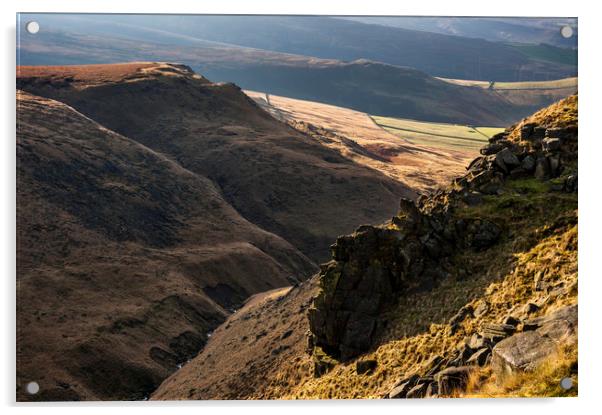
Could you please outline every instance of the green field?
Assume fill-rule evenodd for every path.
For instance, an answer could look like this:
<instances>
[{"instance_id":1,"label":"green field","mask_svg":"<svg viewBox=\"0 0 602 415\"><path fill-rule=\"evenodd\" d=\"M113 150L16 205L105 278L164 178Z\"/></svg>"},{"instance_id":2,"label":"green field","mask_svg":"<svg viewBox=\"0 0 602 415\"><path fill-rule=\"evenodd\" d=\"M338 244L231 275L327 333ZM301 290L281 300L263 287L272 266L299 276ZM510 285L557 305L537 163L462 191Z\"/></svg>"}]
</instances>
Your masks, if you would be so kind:
<instances>
[{"instance_id":1,"label":"green field","mask_svg":"<svg viewBox=\"0 0 602 415\"><path fill-rule=\"evenodd\" d=\"M495 134L504 130L503 128L487 127L480 127L452 124L424 122L406 119L402 119L387 117L371 116L372 120L380 127L393 134L405 139L414 144L431 146L457 150L478 150L486 144L489 138Z\"/></svg>"}]
</instances>

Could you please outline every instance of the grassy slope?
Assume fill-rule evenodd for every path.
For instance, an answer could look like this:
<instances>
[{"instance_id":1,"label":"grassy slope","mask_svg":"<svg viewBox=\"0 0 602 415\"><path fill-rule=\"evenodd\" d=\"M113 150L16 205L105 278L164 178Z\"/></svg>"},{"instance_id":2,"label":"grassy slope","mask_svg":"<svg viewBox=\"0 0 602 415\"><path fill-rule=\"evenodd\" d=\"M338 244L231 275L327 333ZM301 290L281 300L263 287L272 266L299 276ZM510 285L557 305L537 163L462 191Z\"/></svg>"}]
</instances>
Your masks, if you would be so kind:
<instances>
[{"instance_id":1,"label":"grassy slope","mask_svg":"<svg viewBox=\"0 0 602 415\"><path fill-rule=\"evenodd\" d=\"M577 51L572 49L565 48L561 48L546 44L512 44L508 46L511 46L526 56L532 59L545 61L555 63L570 65L577 65Z\"/></svg>"},{"instance_id":2,"label":"grassy slope","mask_svg":"<svg viewBox=\"0 0 602 415\"><path fill-rule=\"evenodd\" d=\"M475 146L443 149L435 139L436 146L416 144L389 132L377 124L368 114L346 108L321 103L278 96L269 94L269 105L266 100L266 94L253 91L244 91L263 108L275 117L286 122L298 129L311 129L313 136L324 145L334 149L345 157L374 169L410 187L420 193L426 193L450 182L451 179L464 172L466 164L479 154ZM440 124L413 122L418 125L424 125L423 130L429 131L428 127ZM432 138L426 135L424 141ZM412 140L419 134L413 134Z\"/></svg>"},{"instance_id":3,"label":"grassy slope","mask_svg":"<svg viewBox=\"0 0 602 415\"><path fill-rule=\"evenodd\" d=\"M512 307L536 300L540 297L533 289L533 281L536 274L542 272L544 279L556 284L572 287L568 294L554 299L539 314L576 301L577 255L576 194L554 198L546 191L540 189L526 193L518 192L500 201L489 200L476 211L465 213L472 217L477 213L483 218L502 218L507 221L509 231L514 233L514 238L506 240L496 249L486 253L463 253L453 259L460 269L457 275L432 291L401 299L398 308L391 312L393 328L381 346L363 356L362 359L376 359L380 364L372 375L356 375L354 361L338 365L332 372L318 379L307 377L307 382L291 389L288 398L376 398L389 389L397 379L420 368L430 357L451 352L463 339L484 323L497 322L506 315ZM467 321L458 333L451 335L447 321L464 304L476 304L487 302L491 308L484 317ZM532 219L546 211L551 204L556 209L538 223ZM528 182L518 184L539 188L539 183ZM492 395L501 394L494 390L486 393ZM473 394L479 393L479 388L475 387ZM463 277L465 271L469 276Z\"/></svg>"},{"instance_id":4,"label":"grassy slope","mask_svg":"<svg viewBox=\"0 0 602 415\"><path fill-rule=\"evenodd\" d=\"M19 400L140 399L154 389L160 381L176 369L176 364L191 357L206 340L206 334L220 324L230 313L228 309L251 294L290 284L289 275L310 274L313 270L311 262L288 243L246 221L225 201L217 188L205 177L197 175L134 141L111 131L61 103L21 92L16 96L19 112L17 132L17 355L17 391ZM42 390L36 397L25 394L22 386L32 380L38 381ZM220 287L231 293L228 299L216 294Z\"/></svg>"}]
</instances>

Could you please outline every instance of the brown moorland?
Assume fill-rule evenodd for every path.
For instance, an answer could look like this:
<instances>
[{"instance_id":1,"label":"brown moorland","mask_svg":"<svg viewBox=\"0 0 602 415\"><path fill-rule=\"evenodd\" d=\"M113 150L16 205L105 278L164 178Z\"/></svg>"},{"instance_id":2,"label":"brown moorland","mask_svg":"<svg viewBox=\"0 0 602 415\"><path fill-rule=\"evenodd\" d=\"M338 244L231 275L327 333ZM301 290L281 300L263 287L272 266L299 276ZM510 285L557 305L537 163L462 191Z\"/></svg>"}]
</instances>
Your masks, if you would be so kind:
<instances>
[{"instance_id":1,"label":"brown moorland","mask_svg":"<svg viewBox=\"0 0 602 415\"><path fill-rule=\"evenodd\" d=\"M230 314L231 309L251 294L286 285L311 273L314 268L313 262L284 240L257 227L240 216L224 199L213 183L134 141L108 130L62 103L21 92L16 96L19 113L17 131L17 287L18 303L17 366L18 386L34 379L41 385L41 393L35 398L45 400L102 399L141 399L155 388L161 380L198 351L206 341L208 334ZM29 399L20 387L18 399Z\"/></svg>"},{"instance_id":2,"label":"brown moorland","mask_svg":"<svg viewBox=\"0 0 602 415\"><path fill-rule=\"evenodd\" d=\"M360 165L315 141L310 137L275 119L260 108L234 84L213 84L183 65L138 63L125 65L132 71L124 76L124 65L95 65L69 66L45 69L37 67L18 67L17 87L30 92L66 103L106 127L157 151L191 171L209 178L218 186L224 197L243 217L266 230L284 238L316 262L326 259L327 248L336 236L352 231L359 224L381 221L393 215L399 196L415 197L415 190L372 169ZM90 73L101 73L104 66L108 74L91 80Z\"/></svg>"},{"instance_id":3,"label":"brown moorland","mask_svg":"<svg viewBox=\"0 0 602 415\"><path fill-rule=\"evenodd\" d=\"M18 87L31 92L18 92L17 159L18 365L18 400L141 399L147 396L161 381L202 348L211 332L251 294L293 284L312 274L333 239L363 223L381 221L393 214L399 196L414 196L415 192L374 170L359 165L268 115L232 84L213 84L181 65L154 63L50 68L18 67ZM34 397L24 394L23 385L32 379L40 383L42 392Z\"/></svg>"}]
</instances>

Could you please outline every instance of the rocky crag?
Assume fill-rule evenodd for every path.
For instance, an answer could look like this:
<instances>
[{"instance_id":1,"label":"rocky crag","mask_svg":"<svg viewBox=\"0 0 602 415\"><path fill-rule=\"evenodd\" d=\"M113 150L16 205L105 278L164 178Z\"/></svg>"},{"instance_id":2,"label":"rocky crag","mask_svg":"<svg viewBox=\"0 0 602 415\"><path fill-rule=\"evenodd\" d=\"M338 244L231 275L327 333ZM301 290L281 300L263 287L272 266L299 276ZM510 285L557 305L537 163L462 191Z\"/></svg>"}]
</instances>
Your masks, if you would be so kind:
<instances>
[{"instance_id":1,"label":"rocky crag","mask_svg":"<svg viewBox=\"0 0 602 415\"><path fill-rule=\"evenodd\" d=\"M326 374L340 362L348 362L362 354L377 355L379 346L391 339L392 326L399 325L399 304L454 279L469 280L482 271L473 265L472 258L491 259L490 265L501 257L505 263L498 266L512 275L521 273L516 255L530 250L534 254L546 248L547 238L557 238L565 246L562 255L576 255L577 189L577 96L572 96L539 112L492 138L479 157L469 164L465 175L453 181L452 186L416 201L402 200L399 214L383 226L362 226L354 234L338 238L332 249L332 260L321 267L320 291L309 311L310 344L314 349L314 376L319 377ZM429 353L379 396L393 398L447 396L464 393L478 367L493 370L499 380L509 373L533 370L560 347L576 345L577 310L576 301L576 268L565 275L546 263L539 268L503 282L515 286L496 310L490 303L495 294L486 295L464 306L444 324L429 329L445 337L447 346L439 348L439 353ZM357 375L374 372L379 360L364 356L355 362ZM568 258L563 265L577 266Z\"/></svg>"}]
</instances>

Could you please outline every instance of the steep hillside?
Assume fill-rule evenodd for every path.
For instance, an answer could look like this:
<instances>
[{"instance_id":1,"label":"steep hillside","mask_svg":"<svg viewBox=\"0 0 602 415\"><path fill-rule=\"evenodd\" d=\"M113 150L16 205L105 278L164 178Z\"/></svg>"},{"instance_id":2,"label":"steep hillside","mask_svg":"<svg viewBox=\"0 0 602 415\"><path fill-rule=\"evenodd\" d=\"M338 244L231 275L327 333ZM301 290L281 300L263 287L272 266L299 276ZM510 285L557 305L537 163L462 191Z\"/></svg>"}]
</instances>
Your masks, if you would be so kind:
<instances>
[{"instance_id":1,"label":"steep hillside","mask_svg":"<svg viewBox=\"0 0 602 415\"><path fill-rule=\"evenodd\" d=\"M358 165L289 126L276 120L260 108L235 85L211 83L182 65L136 63L132 64L50 67L19 67L17 83L21 89L66 103L102 125L170 158L186 169L211 179L226 199L244 218L266 230L282 237L315 261L325 260L327 248L336 236L349 232L359 224L382 221L394 213L397 199L401 196L415 197L414 191L372 169Z\"/></svg>"},{"instance_id":2,"label":"steep hillside","mask_svg":"<svg viewBox=\"0 0 602 415\"><path fill-rule=\"evenodd\" d=\"M332 258L313 279L279 296L268 297L260 304L250 304L215 333L206 350L160 385L152 399L267 398L407 398L463 396L576 396L578 387L563 391L558 384L566 376L577 382L577 176L578 131L577 96L572 96L539 112L495 136L468 167L468 173L454 180L450 187L415 202L402 200L400 214L382 226L362 226L351 235L340 237L332 247ZM236 364L224 371L223 377L214 385L202 379L202 371L225 367L232 354L220 352L221 346L237 342ZM265 340L257 342L264 327L268 327ZM278 338L297 339L292 345Z\"/></svg>"},{"instance_id":3,"label":"steep hillside","mask_svg":"<svg viewBox=\"0 0 602 415\"><path fill-rule=\"evenodd\" d=\"M17 95L17 380L19 400L142 399L182 363L197 353L213 330L249 295L296 282L314 271L314 264L289 243L243 219L224 199L212 182L139 143L109 130L64 104L20 91ZM26 395L21 387L33 379L40 384L41 392L35 396ZM111 76L122 76L118 70Z\"/></svg>"},{"instance_id":4,"label":"steep hillside","mask_svg":"<svg viewBox=\"0 0 602 415\"><path fill-rule=\"evenodd\" d=\"M495 126L506 126L559 99L550 97L543 91L530 91L531 99L539 99L541 106L533 107L533 103L508 102L504 97L491 91L450 84L433 77L421 70L362 59L349 61L316 58L204 41L183 45L173 45L165 41L153 43L149 38L134 41L111 34L102 37L61 32L53 32L48 27L43 36L24 36L19 46L18 59L21 64L34 65L54 65L115 62L176 60L187 64L213 81L233 82L245 89L263 91L278 95L342 106L371 114L428 121ZM558 98L570 95L570 91Z\"/></svg>"}]
</instances>

